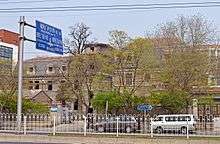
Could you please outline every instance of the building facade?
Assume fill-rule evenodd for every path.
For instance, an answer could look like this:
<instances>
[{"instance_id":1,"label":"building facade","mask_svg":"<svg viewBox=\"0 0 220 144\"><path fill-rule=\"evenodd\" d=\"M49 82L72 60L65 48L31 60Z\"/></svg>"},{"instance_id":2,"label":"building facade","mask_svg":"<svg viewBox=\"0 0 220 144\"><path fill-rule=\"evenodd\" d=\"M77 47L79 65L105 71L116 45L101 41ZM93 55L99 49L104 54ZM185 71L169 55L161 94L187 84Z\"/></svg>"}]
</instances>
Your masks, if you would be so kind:
<instances>
[{"instance_id":1,"label":"building facade","mask_svg":"<svg viewBox=\"0 0 220 144\"><path fill-rule=\"evenodd\" d=\"M12 66L15 67L17 63L18 59L18 54L19 38L19 34L14 32L9 31L4 29L0 29L0 59L4 60L8 60L12 62Z\"/></svg>"},{"instance_id":2,"label":"building facade","mask_svg":"<svg viewBox=\"0 0 220 144\"><path fill-rule=\"evenodd\" d=\"M48 104L50 104L56 101L56 97L59 86L60 83L64 81L64 74L67 73L68 68L67 67L69 57L36 57L38 58L33 58L25 61L24 63L25 75L24 73L25 80L24 78L25 83L25 87L24 96L28 97L30 99L37 101L47 103L49 99L52 102ZM45 101L41 99L44 97Z\"/></svg>"}]
</instances>

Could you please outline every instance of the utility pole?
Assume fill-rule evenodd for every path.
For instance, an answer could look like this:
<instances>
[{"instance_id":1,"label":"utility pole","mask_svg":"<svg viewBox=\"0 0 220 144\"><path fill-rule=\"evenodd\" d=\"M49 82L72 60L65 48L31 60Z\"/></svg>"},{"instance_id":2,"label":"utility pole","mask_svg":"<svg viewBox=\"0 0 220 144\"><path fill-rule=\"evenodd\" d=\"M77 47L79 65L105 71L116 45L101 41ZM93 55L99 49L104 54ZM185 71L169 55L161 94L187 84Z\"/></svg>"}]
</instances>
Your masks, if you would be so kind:
<instances>
[{"instance_id":1,"label":"utility pole","mask_svg":"<svg viewBox=\"0 0 220 144\"><path fill-rule=\"evenodd\" d=\"M22 105L23 89L23 85L22 87L23 81L23 59L24 43L24 39L25 41L24 34L25 18L26 17L22 16L20 17L19 26L20 41L19 45L18 62L18 89L17 106L17 129L19 133L21 129L21 121Z\"/></svg>"}]
</instances>

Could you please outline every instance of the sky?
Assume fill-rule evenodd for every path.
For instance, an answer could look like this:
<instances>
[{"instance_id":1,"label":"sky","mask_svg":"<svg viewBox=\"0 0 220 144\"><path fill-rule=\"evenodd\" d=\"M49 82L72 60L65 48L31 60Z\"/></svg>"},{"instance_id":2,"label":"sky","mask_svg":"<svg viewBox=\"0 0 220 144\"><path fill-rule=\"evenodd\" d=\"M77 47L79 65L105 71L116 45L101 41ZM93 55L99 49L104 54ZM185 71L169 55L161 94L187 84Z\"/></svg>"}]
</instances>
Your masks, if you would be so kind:
<instances>
[{"instance_id":1,"label":"sky","mask_svg":"<svg viewBox=\"0 0 220 144\"><path fill-rule=\"evenodd\" d=\"M158 24L173 20L179 15L184 15L188 16L199 13L205 16L208 20L212 21L219 31L220 27L220 20L219 15L220 11L220 7L214 7L210 8L201 8L179 9L162 9L146 10L106 11L98 11L76 12L55 12L33 13L15 13L11 14L7 13L0 13L0 28L7 29L18 33L18 22L20 16L25 16L27 22L35 26L35 20L39 20L43 22L62 29L63 39L67 38L69 31L69 27L75 25L76 23L83 22L91 28L92 34L92 39L94 39L98 42L108 43L108 31L116 29L126 31L131 37L144 36L146 31L150 31ZM70 0L56 1L44 0L44 2L40 2L36 3L30 1L37 1L35 0L0 0L0 4L1 8L34 7L64 6L94 5L104 5L127 4L143 4L158 3L181 2L199 2L216 1L220 1L220 0L154 0ZM24 57L27 59L38 56L58 56L53 54L35 49L35 44L27 41L25 43ZM27 27L25 30L25 36L34 40L35 36L35 30ZM20 2L26 1L26 3L9 3L12 2Z\"/></svg>"}]
</instances>

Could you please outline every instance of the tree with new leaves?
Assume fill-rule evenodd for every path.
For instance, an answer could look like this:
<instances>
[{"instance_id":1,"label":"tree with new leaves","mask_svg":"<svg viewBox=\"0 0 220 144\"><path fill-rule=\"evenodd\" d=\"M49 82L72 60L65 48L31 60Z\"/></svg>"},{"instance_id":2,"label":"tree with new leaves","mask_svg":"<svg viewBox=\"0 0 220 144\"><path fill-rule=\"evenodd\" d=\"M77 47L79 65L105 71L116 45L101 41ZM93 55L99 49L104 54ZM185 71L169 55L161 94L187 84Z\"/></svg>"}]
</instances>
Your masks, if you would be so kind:
<instances>
[{"instance_id":1,"label":"tree with new leaves","mask_svg":"<svg viewBox=\"0 0 220 144\"><path fill-rule=\"evenodd\" d=\"M206 90L208 82L208 74L210 74L215 66L215 62L211 62L208 53L208 44L213 40L215 32L213 26L210 22L199 15L194 15L190 17L180 16L174 21L169 22L161 25L157 29L154 41L155 47L159 48L163 50L164 56L161 62L160 79L166 87L168 93L178 91L182 91L187 93L187 97L183 103L186 103L186 107L188 107L194 97L193 92L203 90L203 92Z\"/></svg>"},{"instance_id":2,"label":"tree with new leaves","mask_svg":"<svg viewBox=\"0 0 220 144\"><path fill-rule=\"evenodd\" d=\"M120 108L125 112L129 110L129 112L134 112L139 100L141 102L139 97L144 96L148 93L149 89L149 81L151 73L153 72L155 67L157 67L157 57L156 52L151 45L150 41L144 38L135 38L137 39L130 40L126 47L120 49L116 48L111 49L105 56L105 61L104 66L100 74L110 75L113 79L113 88L117 93L120 98L122 103ZM93 99L93 104L100 104L99 102L95 102L95 100L101 100L95 96L94 101ZM142 90L142 94L138 93Z\"/></svg>"},{"instance_id":3,"label":"tree with new leaves","mask_svg":"<svg viewBox=\"0 0 220 144\"><path fill-rule=\"evenodd\" d=\"M102 54L95 53L97 54L82 54L73 56L70 61L68 71L68 75L63 75L66 80L66 82L65 83L61 83L59 93L57 97L57 100L69 102L74 102L72 101L78 100L80 104L80 111L82 111L82 106L86 107L87 111L90 106L89 100L93 97L96 86L97 78L102 67L103 58Z\"/></svg>"},{"instance_id":4,"label":"tree with new leaves","mask_svg":"<svg viewBox=\"0 0 220 144\"><path fill-rule=\"evenodd\" d=\"M16 113L17 109L17 72L16 70L18 69L12 69L11 61L4 60L0 60L0 111L4 113ZM22 112L25 113L31 112L42 113L48 112L48 108L47 105L40 103L33 102L30 100L23 98Z\"/></svg>"},{"instance_id":5,"label":"tree with new leaves","mask_svg":"<svg viewBox=\"0 0 220 144\"><path fill-rule=\"evenodd\" d=\"M123 91L127 91L128 93L133 94L142 87L146 85L146 84L150 78L150 74L154 71L153 70L157 65L157 59L156 52L153 48L151 44L147 39L143 38L138 38L131 40L124 49L112 49L109 54L109 60L108 67L107 65L109 71L104 73L107 73L113 77L113 85L115 85L115 87L119 92ZM129 78L128 79L127 74L129 74ZM112 58L114 59L112 63Z\"/></svg>"}]
</instances>

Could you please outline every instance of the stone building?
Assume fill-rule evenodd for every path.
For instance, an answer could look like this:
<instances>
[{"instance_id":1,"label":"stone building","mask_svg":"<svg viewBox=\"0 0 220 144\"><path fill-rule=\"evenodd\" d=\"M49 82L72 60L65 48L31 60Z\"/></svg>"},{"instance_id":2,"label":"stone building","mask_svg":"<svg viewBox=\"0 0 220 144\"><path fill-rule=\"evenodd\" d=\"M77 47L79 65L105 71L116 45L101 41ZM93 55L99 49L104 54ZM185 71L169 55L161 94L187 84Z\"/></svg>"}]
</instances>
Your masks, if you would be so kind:
<instances>
[{"instance_id":1,"label":"stone building","mask_svg":"<svg viewBox=\"0 0 220 144\"><path fill-rule=\"evenodd\" d=\"M60 102L56 101L56 97L58 93L59 87L61 83L65 83L66 79L64 78L67 76L68 72L68 65L72 56L61 56L59 57L38 57L26 60L24 63L25 74L24 86L25 84L24 96L34 101L38 102L42 102L49 105L49 107L52 103L56 104ZM87 54L97 53L101 53L105 51L109 46L110 45L99 43L95 43L97 44L91 44L87 45L85 52ZM75 102L69 104L70 109L74 111L74 112L78 112L80 105L77 99Z\"/></svg>"},{"instance_id":2,"label":"stone building","mask_svg":"<svg viewBox=\"0 0 220 144\"><path fill-rule=\"evenodd\" d=\"M24 63L25 69L24 67L25 72L24 77L25 87L24 96L34 100L35 101L47 103L51 104L51 103L55 102L55 99L57 92L60 83L64 81L64 76L67 72L68 68L67 64L68 64L69 57L37 57L25 61Z\"/></svg>"}]
</instances>

